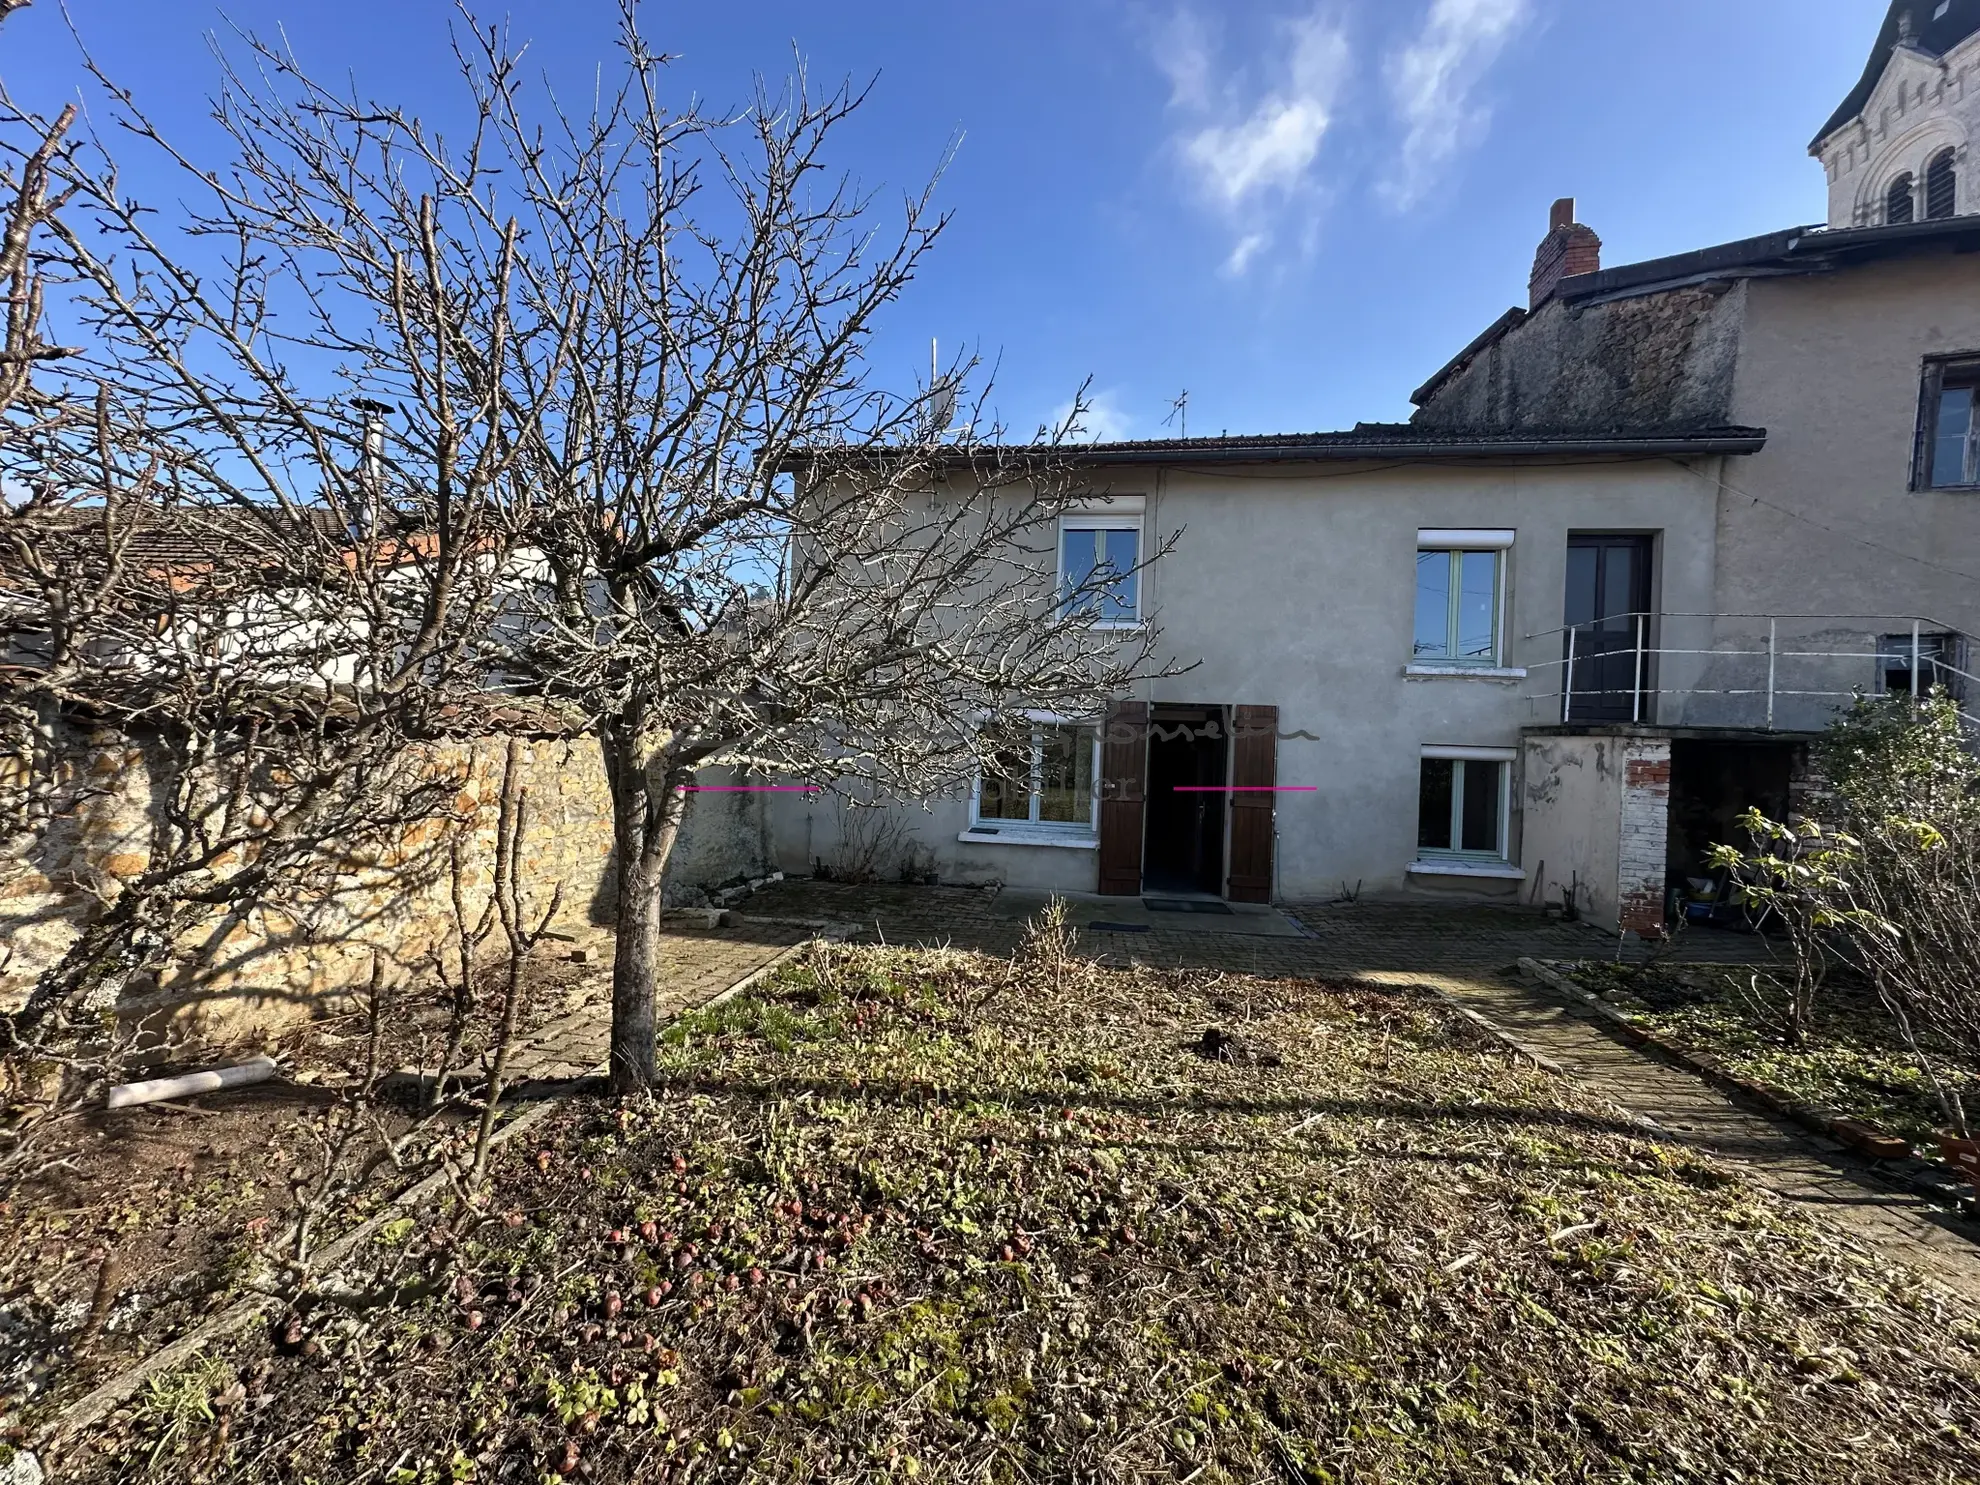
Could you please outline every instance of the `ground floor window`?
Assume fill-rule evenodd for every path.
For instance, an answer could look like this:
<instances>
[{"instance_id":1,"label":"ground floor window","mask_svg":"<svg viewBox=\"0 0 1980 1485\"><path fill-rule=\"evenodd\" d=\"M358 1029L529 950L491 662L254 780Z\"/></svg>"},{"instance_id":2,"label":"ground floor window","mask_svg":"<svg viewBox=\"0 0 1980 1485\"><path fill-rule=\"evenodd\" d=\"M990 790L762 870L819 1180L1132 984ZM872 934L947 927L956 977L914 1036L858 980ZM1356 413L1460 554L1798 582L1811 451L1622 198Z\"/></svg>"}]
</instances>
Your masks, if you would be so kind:
<instances>
[{"instance_id":1,"label":"ground floor window","mask_svg":"<svg viewBox=\"0 0 1980 1485\"><path fill-rule=\"evenodd\" d=\"M1098 730L1092 727L1045 722L1033 728L1027 745L1001 749L979 779L971 827L979 833L1001 833L1005 828L1091 835L1097 831Z\"/></svg>"},{"instance_id":2,"label":"ground floor window","mask_svg":"<svg viewBox=\"0 0 1980 1485\"><path fill-rule=\"evenodd\" d=\"M1495 750L1481 749L1427 749L1420 763L1418 852L1421 858L1500 861L1507 859L1511 759Z\"/></svg>"}]
</instances>

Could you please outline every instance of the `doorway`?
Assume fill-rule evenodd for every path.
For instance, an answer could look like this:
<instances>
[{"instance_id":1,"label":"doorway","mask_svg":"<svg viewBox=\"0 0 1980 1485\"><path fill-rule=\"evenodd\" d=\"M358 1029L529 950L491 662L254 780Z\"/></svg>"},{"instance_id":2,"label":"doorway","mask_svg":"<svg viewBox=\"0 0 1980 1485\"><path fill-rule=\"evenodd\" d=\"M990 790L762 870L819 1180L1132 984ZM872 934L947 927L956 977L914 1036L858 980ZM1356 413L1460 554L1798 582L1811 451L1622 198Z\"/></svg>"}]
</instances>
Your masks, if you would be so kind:
<instances>
[{"instance_id":1,"label":"doorway","mask_svg":"<svg viewBox=\"0 0 1980 1485\"><path fill-rule=\"evenodd\" d=\"M1150 719L1142 891L1157 894L1200 894L1222 898L1224 890L1226 817L1229 756L1228 723L1222 707L1156 706Z\"/></svg>"},{"instance_id":2,"label":"doorway","mask_svg":"<svg viewBox=\"0 0 1980 1485\"><path fill-rule=\"evenodd\" d=\"M1748 914L1733 903L1726 873L1711 863L1713 848L1728 844L1747 850L1752 845L1740 823L1745 811L1756 808L1771 821L1789 819L1800 744L1779 742L1679 739L1673 742L1668 825L1667 886L1679 911L1692 920L1745 926Z\"/></svg>"},{"instance_id":3,"label":"doorway","mask_svg":"<svg viewBox=\"0 0 1980 1485\"><path fill-rule=\"evenodd\" d=\"M1639 654L1639 634L1645 650L1656 643L1648 628L1651 599L1651 538L1644 536L1590 536L1569 537L1564 615L1568 694L1563 719L1567 722L1611 722L1641 720L1645 715L1645 692L1649 675L1649 656Z\"/></svg>"}]
</instances>

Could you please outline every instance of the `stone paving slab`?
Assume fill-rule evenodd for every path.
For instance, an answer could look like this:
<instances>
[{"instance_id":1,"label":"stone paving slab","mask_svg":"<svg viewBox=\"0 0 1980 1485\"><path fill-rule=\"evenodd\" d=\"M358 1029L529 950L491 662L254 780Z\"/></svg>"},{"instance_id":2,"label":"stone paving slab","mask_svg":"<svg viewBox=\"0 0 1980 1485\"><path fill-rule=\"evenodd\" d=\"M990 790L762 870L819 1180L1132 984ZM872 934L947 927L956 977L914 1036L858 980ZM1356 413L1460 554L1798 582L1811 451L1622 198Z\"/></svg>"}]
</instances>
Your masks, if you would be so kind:
<instances>
[{"instance_id":1,"label":"stone paving slab","mask_svg":"<svg viewBox=\"0 0 1980 1485\"><path fill-rule=\"evenodd\" d=\"M1393 972L1511 968L1519 958L1613 958L1618 941L1586 924L1560 923L1531 908L1404 903L1290 904L1254 918L1247 910L1228 919L1147 912L1140 899L1105 899L1081 894L1068 897L1082 952L1105 962L1213 969L1275 977L1329 978ZM767 886L746 901L747 913L856 922L870 939L1008 955L1020 942L1026 920L1047 902L1046 895L968 888L841 884L811 880L788 880ZM1765 963L1772 952L1766 940L1750 935L1700 929L1681 938L1672 957L1686 962ZM1096 919L1146 927L1146 932L1114 933L1092 927Z\"/></svg>"},{"instance_id":2,"label":"stone paving slab","mask_svg":"<svg viewBox=\"0 0 1980 1485\"><path fill-rule=\"evenodd\" d=\"M1069 893L1056 895L1067 904L1069 922L1081 931L1108 932L1101 924L1153 931L1232 937L1304 938L1305 931L1281 911L1266 905L1221 903L1211 899L1150 894L1142 897L1112 897ZM1006 889L988 903L985 912L992 918L1025 922L1047 908L1055 894ZM1155 903L1187 903L1187 911L1161 910Z\"/></svg>"}]
</instances>

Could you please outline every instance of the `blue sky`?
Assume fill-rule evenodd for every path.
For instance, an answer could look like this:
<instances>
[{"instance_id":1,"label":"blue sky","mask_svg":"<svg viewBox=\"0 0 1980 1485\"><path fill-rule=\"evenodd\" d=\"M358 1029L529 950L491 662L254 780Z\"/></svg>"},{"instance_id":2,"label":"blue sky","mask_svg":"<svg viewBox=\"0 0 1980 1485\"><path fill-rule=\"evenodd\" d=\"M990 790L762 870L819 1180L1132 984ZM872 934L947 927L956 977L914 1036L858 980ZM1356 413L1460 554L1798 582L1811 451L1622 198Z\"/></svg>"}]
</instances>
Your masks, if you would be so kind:
<instances>
[{"instance_id":1,"label":"blue sky","mask_svg":"<svg viewBox=\"0 0 1980 1485\"><path fill-rule=\"evenodd\" d=\"M956 214L952 232L875 347L880 381L901 387L926 374L928 339L977 348L999 363L995 404L1023 432L1093 379L1099 434L1153 438L1186 388L1190 434L1324 429L1408 416L1408 393L1507 306L1524 302L1526 277L1553 198L1573 194L1613 265L1824 218L1826 192L1806 143L1857 77L1887 5L1879 0L1342 0L1322 4L1005 0L995 4L648 0L644 24L653 42L680 55L671 82L718 104L743 100L753 74L787 72L795 47L819 77L876 78L872 101L843 137L838 163L872 186L917 185L960 137L939 198ZM450 103L449 4L433 0L231 0L225 16L263 33L283 28L307 65L416 108ZM76 21L106 67L194 143L214 69L203 37L223 13L201 0L70 0ZM504 14L549 78L581 88L610 44L612 8L600 0L517 0ZM79 79L57 0L38 0L0 32L0 78L25 99L53 103Z\"/></svg>"}]
</instances>

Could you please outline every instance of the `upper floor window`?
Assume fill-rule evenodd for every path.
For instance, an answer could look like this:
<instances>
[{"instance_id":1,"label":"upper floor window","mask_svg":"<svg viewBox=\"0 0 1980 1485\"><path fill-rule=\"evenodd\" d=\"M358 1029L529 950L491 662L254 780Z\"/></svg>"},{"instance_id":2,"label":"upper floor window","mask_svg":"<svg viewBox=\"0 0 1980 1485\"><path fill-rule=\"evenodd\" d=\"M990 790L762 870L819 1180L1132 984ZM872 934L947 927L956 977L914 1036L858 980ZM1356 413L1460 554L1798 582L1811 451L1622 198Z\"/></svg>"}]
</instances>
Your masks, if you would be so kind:
<instances>
[{"instance_id":1,"label":"upper floor window","mask_svg":"<svg viewBox=\"0 0 1980 1485\"><path fill-rule=\"evenodd\" d=\"M1881 692L1887 695L1924 695L1941 686L1957 699L1964 699L1963 678L1967 670L1964 637L1956 633L1921 631L1914 633L1897 633L1879 637L1877 669Z\"/></svg>"},{"instance_id":2,"label":"upper floor window","mask_svg":"<svg viewBox=\"0 0 1980 1485\"><path fill-rule=\"evenodd\" d=\"M1886 223L1890 225L1908 224L1914 220L1914 179L1911 174L1906 173L1897 178L1887 190L1885 217Z\"/></svg>"},{"instance_id":3,"label":"upper floor window","mask_svg":"<svg viewBox=\"0 0 1980 1485\"><path fill-rule=\"evenodd\" d=\"M1063 516L1060 526L1060 599L1069 612L1091 616L1101 626L1133 626L1141 621L1140 581L1142 518L1137 511L1081 513Z\"/></svg>"},{"instance_id":4,"label":"upper floor window","mask_svg":"<svg viewBox=\"0 0 1980 1485\"><path fill-rule=\"evenodd\" d=\"M1413 657L1416 664L1499 665L1505 554L1514 533L1491 531L1420 531L1417 557Z\"/></svg>"},{"instance_id":5,"label":"upper floor window","mask_svg":"<svg viewBox=\"0 0 1980 1485\"><path fill-rule=\"evenodd\" d=\"M1925 213L1927 220L1940 220L1950 218L1956 213L1957 181L1954 150L1948 148L1935 157L1928 166L1925 190L1926 203Z\"/></svg>"},{"instance_id":6,"label":"upper floor window","mask_svg":"<svg viewBox=\"0 0 1980 1485\"><path fill-rule=\"evenodd\" d=\"M1914 474L1914 488L1980 488L1980 384L1980 359L1933 361L1927 365L1922 397L1917 464Z\"/></svg>"}]
</instances>

